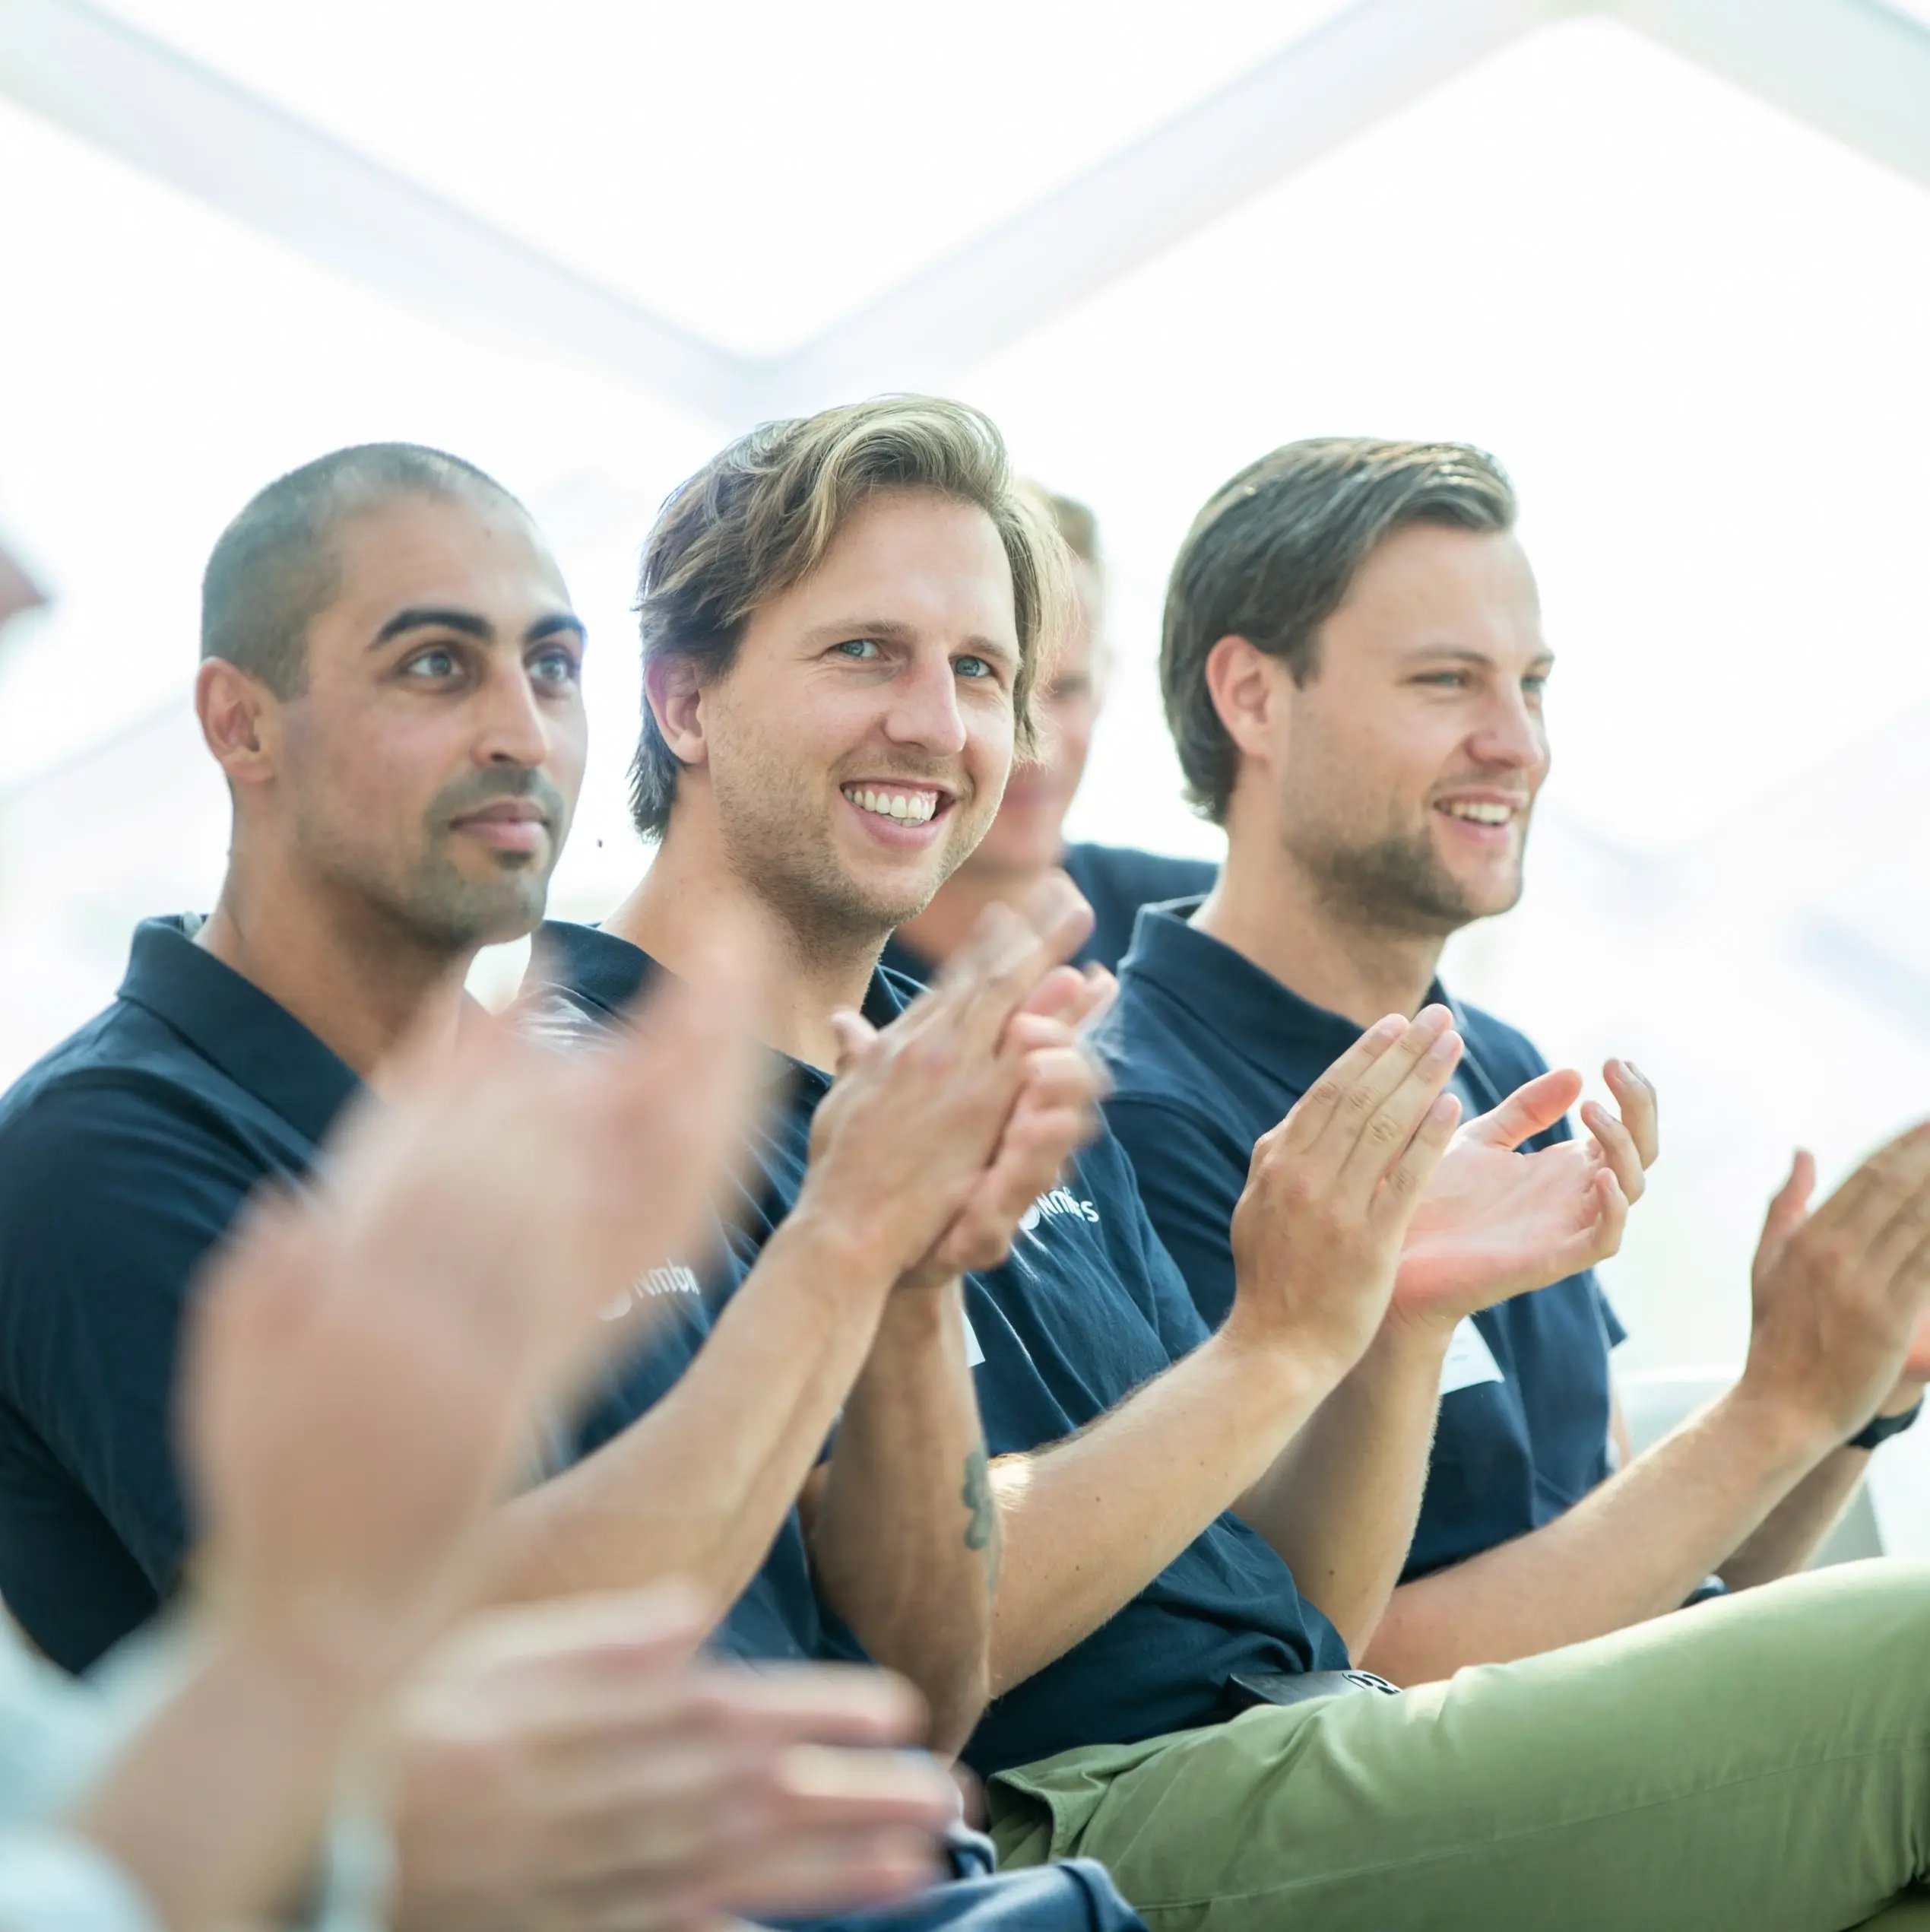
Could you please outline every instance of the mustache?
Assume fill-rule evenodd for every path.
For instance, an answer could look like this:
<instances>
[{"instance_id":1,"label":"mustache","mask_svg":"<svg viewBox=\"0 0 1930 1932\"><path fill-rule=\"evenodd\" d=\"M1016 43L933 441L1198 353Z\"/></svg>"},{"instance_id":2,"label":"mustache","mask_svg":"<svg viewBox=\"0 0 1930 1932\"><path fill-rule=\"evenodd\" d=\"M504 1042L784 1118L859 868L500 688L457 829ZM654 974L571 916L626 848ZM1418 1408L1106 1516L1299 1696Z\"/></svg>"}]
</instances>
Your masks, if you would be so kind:
<instances>
[{"instance_id":1,"label":"mustache","mask_svg":"<svg viewBox=\"0 0 1930 1932\"><path fill-rule=\"evenodd\" d=\"M567 811L560 791L543 771L529 768L477 770L453 782L436 796L428 814L433 823L445 823L467 815L505 798L533 799L553 830L564 822Z\"/></svg>"}]
</instances>

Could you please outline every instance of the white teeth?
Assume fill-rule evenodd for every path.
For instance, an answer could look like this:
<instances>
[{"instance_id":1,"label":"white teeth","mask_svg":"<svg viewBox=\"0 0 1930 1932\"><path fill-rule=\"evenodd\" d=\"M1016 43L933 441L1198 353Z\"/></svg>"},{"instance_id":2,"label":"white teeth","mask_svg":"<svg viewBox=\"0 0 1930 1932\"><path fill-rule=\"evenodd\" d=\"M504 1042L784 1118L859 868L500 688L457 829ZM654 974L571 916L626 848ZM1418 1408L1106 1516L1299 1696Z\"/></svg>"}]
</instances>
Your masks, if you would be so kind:
<instances>
[{"instance_id":1,"label":"white teeth","mask_svg":"<svg viewBox=\"0 0 1930 1932\"><path fill-rule=\"evenodd\" d=\"M1513 808L1507 805L1484 801L1453 801L1446 805L1445 810L1450 815L1485 825L1500 826L1509 823L1513 815Z\"/></svg>"},{"instance_id":2,"label":"white teeth","mask_svg":"<svg viewBox=\"0 0 1930 1932\"><path fill-rule=\"evenodd\" d=\"M926 792L900 793L845 787L844 795L861 809L904 823L921 823L927 822L935 815L937 803L936 796Z\"/></svg>"}]
</instances>

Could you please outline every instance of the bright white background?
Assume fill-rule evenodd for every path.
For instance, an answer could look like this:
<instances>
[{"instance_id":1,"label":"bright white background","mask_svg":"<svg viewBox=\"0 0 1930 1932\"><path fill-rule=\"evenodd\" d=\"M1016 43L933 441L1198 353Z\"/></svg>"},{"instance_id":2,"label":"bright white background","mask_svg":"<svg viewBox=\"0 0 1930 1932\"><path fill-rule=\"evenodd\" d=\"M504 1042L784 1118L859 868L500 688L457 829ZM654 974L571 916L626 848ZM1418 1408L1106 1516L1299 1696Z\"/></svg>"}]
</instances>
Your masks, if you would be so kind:
<instances>
[{"instance_id":1,"label":"bright white background","mask_svg":"<svg viewBox=\"0 0 1930 1932\"><path fill-rule=\"evenodd\" d=\"M1800 1140L1830 1175L1930 1103L1930 190L1605 19L1551 24L1465 71L957 375L949 387L994 412L1028 471L1094 504L1111 559L1117 687L1073 829L1120 842L1210 852L1213 837L1181 807L1151 677L1163 572L1195 507L1228 472L1281 440L1333 431L1467 438L1496 449L1516 476L1560 665L1549 703L1557 750L1521 910L1456 942L1452 982L1526 1027L1557 1061L1631 1054L1663 1088L1666 1156L1612 1277L1635 1368L1732 1361L1743 1337L1748 1259L1761 1206ZM434 323L0 99L0 522L59 600L0 665L0 1069L8 1077L111 995L135 918L209 903L222 865L224 805L187 712L200 563L225 519L271 475L341 443L401 436L453 447L524 494L548 530L592 633L593 766L556 906L594 916L643 864L621 804L637 698L629 605L637 542L661 495L741 424L713 420L559 354L505 351L485 316ZM299 11L227 0L122 0L115 12L533 246L734 352L770 356L794 346L1340 11L1337 0L1225 0L1137 14L1019 0L948 12L845 1L826 8L483 8L432 0L350 0ZM1891 1520L1891 1540L1930 1547L1930 1528Z\"/></svg>"}]
</instances>

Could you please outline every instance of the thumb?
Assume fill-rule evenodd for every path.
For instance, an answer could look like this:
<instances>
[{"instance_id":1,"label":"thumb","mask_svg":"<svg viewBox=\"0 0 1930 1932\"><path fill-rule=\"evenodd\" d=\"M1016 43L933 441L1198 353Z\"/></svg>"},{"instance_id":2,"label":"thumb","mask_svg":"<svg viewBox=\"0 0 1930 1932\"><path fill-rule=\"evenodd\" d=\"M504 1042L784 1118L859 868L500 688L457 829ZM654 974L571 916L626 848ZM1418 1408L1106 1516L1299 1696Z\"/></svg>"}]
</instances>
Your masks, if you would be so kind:
<instances>
[{"instance_id":1,"label":"thumb","mask_svg":"<svg viewBox=\"0 0 1930 1932\"><path fill-rule=\"evenodd\" d=\"M1467 1132L1488 1145L1510 1150L1554 1125L1567 1112L1581 1093L1584 1081L1579 1072L1570 1069L1551 1070L1524 1083L1491 1111L1470 1123Z\"/></svg>"},{"instance_id":2,"label":"thumb","mask_svg":"<svg viewBox=\"0 0 1930 1932\"><path fill-rule=\"evenodd\" d=\"M1782 1247L1805 1220L1815 1182L1816 1168L1814 1157L1808 1150L1799 1149L1795 1153L1789 1175L1770 1204L1757 1252L1758 1262L1766 1259Z\"/></svg>"},{"instance_id":3,"label":"thumb","mask_svg":"<svg viewBox=\"0 0 1930 1932\"><path fill-rule=\"evenodd\" d=\"M877 1037L876 1030L860 1013L842 1008L832 1016L832 1028L838 1049L838 1060L833 1075L841 1077L867 1055Z\"/></svg>"}]
</instances>

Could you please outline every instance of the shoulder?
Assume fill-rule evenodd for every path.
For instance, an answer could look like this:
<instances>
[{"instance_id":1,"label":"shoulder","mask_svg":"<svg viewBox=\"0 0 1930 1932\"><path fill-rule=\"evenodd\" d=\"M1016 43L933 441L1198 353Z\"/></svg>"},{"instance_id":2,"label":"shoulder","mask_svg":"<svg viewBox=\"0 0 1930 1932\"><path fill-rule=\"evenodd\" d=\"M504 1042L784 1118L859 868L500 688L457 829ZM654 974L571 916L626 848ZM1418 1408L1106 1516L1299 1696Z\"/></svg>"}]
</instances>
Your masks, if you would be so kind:
<instances>
[{"instance_id":1,"label":"shoulder","mask_svg":"<svg viewBox=\"0 0 1930 1932\"><path fill-rule=\"evenodd\" d=\"M76 1262L136 1266L217 1239L266 1170L261 1153L233 1126L216 1094L154 1057L135 1052L120 1058L55 1052L0 1098L0 1286L46 1266L68 1274Z\"/></svg>"},{"instance_id":2,"label":"shoulder","mask_svg":"<svg viewBox=\"0 0 1930 1932\"><path fill-rule=\"evenodd\" d=\"M1142 904L1197 895L1211 889L1219 869L1212 861L1083 842L1067 846L1063 856L1064 868L1090 897L1095 890Z\"/></svg>"},{"instance_id":3,"label":"shoulder","mask_svg":"<svg viewBox=\"0 0 1930 1932\"><path fill-rule=\"evenodd\" d=\"M1093 1045L1105 1064L1114 1097L1194 1112L1207 1117L1197 1098L1215 1087L1196 1041L1190 1014L1165 988L1129 965L1120 975L1117 998L1093 1035Z\"/></svg>"}]
</instances>

